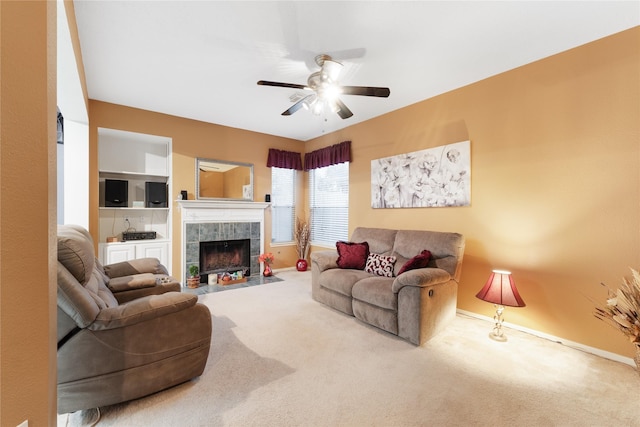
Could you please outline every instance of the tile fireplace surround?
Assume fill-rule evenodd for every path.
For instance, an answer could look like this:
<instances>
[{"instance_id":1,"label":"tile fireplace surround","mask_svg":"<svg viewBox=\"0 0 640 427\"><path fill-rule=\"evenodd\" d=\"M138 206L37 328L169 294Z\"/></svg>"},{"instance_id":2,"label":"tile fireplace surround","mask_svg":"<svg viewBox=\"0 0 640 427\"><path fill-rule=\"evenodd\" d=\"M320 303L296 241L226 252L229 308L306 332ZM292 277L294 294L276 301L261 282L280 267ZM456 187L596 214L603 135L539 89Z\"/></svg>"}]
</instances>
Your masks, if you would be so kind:
<instances>
[{"instance_id":1,"label":"tile fireplace surround","mask_svg":"<svg viewBox=\"0 0 640 427\"><path fill-rule=\"evenodd\" d=\"M251 275L257 275L261 271L258 259L259 254L264 251L264 211L270 203L235 201L201 200L177 200L181 217L181 277L184 285L186 283L187 265L199 264L199 242L204 241L245 239L251 239Z\"/></svg>"}]
</instances>

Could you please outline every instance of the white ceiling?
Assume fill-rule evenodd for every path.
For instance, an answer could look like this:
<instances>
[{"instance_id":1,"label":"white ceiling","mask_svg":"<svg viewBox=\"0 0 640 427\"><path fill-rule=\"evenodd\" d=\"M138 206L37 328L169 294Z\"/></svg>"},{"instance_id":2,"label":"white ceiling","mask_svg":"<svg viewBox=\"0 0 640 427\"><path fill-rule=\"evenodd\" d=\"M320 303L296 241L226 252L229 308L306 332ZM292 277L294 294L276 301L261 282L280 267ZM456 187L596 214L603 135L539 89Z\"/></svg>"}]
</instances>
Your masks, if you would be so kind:
<instances>
[{"instance_id":1,"label":"white ceiling","mask_svg":"<svg viewBox=\"0 0 640 427\"><path fill-rule=\"evenodd\" d=\"M380 115L640 24L640 1L502 1L498 2L476 1L290 1L286 2L204 1L120 1L74 0L89 98L202 121L305 141ZM290 97L299 91L286 88L259 86L255 83L260 79L305 85L309 73L318 70L312 59L319 53L328 53L344 64L340 82L345 85L390 87L389 99L343 95L342 99L355 115L343 121L335 114L316 116L302 109L288 118L280 114L292 105Z\"/></svg>"}]
</instances>

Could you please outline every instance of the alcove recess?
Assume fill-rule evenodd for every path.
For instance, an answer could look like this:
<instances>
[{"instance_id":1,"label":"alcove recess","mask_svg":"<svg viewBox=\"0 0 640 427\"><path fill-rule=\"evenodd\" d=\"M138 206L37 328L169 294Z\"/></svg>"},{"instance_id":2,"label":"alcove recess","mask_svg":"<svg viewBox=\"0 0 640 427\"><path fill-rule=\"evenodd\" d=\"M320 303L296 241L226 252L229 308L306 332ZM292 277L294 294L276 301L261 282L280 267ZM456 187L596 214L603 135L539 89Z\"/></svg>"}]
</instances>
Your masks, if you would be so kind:
<instances>
[{"instance_id":1,"label":"alcove recess","mask_svg":"<svg viewBox=\"0 0 640 427\"><path fill-rule=\"evenodd\" d=\"M105 264L150 256L159 258L164 265L170 268L171 262L170 238L171 209L171 138L106 128L98 128L99 209L99 258ZM127 201L126 206L115 207L105 206L105 180L119 180L127 182ZM167 185L167 207L147 207L145 200L145 189L147 181ZM122 233L127 231L152 231L156 233L156 239L122 241ZM107 243L107 239L116 237L119 241Z\"/></svg>"}]
</instances>

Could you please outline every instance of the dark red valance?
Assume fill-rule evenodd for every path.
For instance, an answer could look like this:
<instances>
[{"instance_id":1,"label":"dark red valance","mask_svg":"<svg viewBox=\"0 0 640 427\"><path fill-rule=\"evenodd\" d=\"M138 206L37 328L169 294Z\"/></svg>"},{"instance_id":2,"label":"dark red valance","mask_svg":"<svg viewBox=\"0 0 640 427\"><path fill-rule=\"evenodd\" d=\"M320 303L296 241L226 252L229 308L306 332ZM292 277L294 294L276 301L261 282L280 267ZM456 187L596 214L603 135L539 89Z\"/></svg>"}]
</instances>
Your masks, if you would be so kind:
<instances>
[{"instance_id":1,"label":"dark red valance","mask_svg":"<svg viewBox=\"0 0 640 427\"><path fill-rule=\"evenodd\" d=\"M351 141L346 141L305 154L304 170L307 170L319 168L346 162L351 162Z\"/></svg>"},{"instance_id":2,"label":"dark red valance","mask_svg":"<svg viewBox=\"0 0 640 427\"><path fill-rule=\"evenodd\" d=\"M276 167L286 169L290 169L301 170L303 169L302 165L301 154L299 153L280 150L274 149L269 149L267 163L267 167Z\"/></svg>"}]
</instances>

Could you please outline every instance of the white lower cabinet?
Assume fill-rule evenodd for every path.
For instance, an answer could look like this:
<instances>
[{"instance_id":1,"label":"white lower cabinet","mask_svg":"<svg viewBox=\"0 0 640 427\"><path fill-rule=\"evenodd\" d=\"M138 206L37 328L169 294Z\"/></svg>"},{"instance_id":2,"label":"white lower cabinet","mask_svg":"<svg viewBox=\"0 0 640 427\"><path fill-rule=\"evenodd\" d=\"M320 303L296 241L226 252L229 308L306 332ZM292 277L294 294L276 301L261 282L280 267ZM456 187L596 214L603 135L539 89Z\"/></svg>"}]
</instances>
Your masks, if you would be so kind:
<instances>
[{"instance_id":1,"label":"white lower cabinet","mask_svg":"<svg viewBox=\"0 0 640 427\"><path fill-rule=\"evenodd\" d=\"M136 258L144 258L149 257L158 258L162 264L169 268L167 264L168 260L168 243L166 242L161 244L155 243L140 243L136 244Z\"/></svg>"},{"instance_id":2,"label":"white lower cabinet","mask_svg":"<svg viewBox=\"0 0 640 427\"><path fill-rule=\"evenodd\" d=\"M105 243L99 244L100 258L101 262L106 265L129 260L134 259L150 257L156 258L160 260L161 264L170 269L169 260L169 241L155 241L140 243L127 242Z\"/></svg>"},{"instance_id":3,"label":"white lower cabinet","mask_svg":"<svg viewBox=\"0 0 640 427\"><path fill-rule=\"evenodd\" d=\"M102 253L102 260L103 265L106 265L129 260L136 258L136 248L134 244L110 243L112 244L105 244Z\"/></svg>"}]
</instances>

